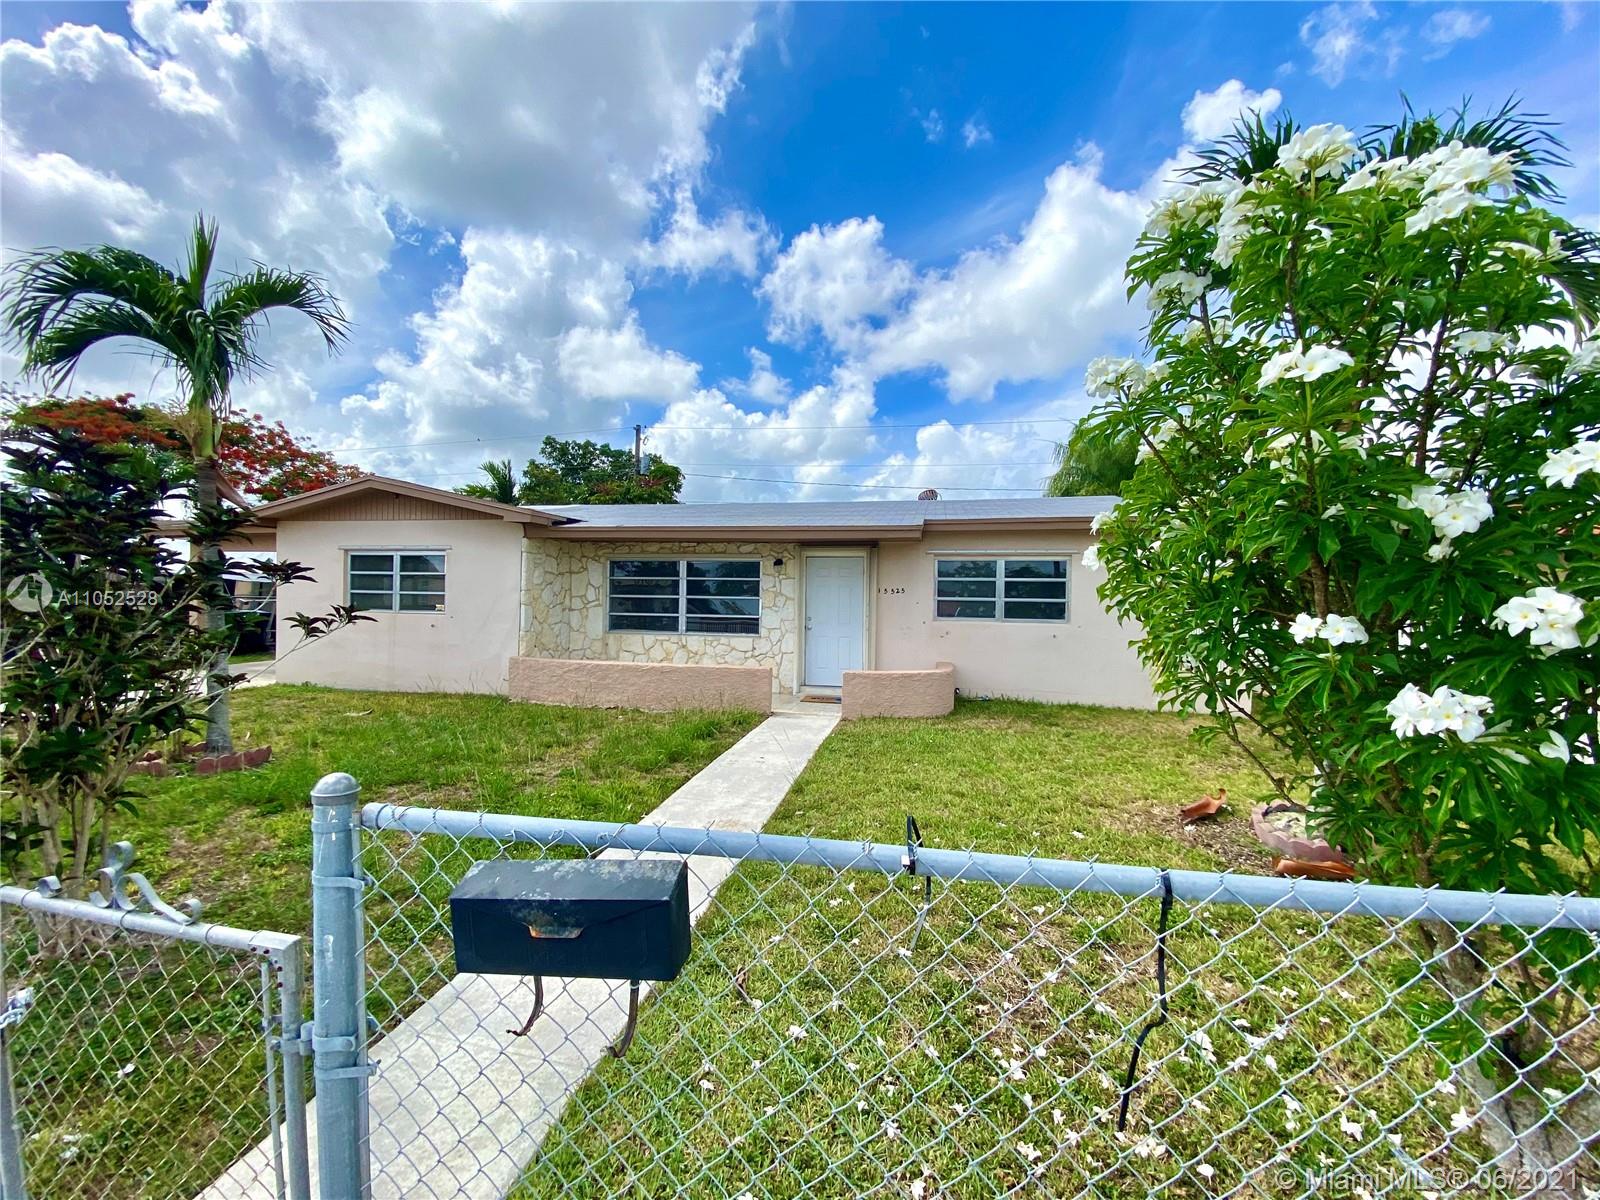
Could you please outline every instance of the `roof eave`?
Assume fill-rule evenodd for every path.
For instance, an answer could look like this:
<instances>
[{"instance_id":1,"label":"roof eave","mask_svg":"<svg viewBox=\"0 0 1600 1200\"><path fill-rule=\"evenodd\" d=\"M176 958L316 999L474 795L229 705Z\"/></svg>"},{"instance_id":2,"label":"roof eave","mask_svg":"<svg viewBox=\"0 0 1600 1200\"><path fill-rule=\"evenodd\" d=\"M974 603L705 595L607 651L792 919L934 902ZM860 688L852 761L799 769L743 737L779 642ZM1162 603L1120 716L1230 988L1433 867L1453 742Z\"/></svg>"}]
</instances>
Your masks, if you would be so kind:
<instances>
[{"instance_id":1,"label":"roof eave","mask_svg":"<svg viewBox=\"0 0 1600 1200\"><path fill-rule=\"evenodd\" d=\"M922 525L866 526L644 526L634 527L593 525L580 522L530 530L528 536L568 540L607 541L663 540L670 541L742 541L828 543L840 543L897 540L916 540L922 536Z\"/></svg>"}]
</instances>

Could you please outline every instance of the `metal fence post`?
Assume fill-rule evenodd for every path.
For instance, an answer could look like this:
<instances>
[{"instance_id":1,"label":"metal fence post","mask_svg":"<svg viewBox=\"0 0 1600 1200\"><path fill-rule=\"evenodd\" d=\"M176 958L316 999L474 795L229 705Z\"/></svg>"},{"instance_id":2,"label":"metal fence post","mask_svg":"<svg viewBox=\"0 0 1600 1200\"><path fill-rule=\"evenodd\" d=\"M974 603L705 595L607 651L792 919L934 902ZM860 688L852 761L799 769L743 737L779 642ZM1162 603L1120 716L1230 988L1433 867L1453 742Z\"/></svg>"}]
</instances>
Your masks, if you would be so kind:
<instances>
[{"instance_id":1,"label":"metal fence post","mask_svg":"<svg viewBox=\"0 0 1600 1200\"><path fill-rule=\"evenodd\" d=\"M357 862L356 811L360 790L357 781L346 773L333 773L322 778L312 790L313 1010L312 1046L316 1095L319 1194L348 1200L369 1197L366 1127L367 1096L366 1027L364 1008L364 935L360 896L365 883Z\"/></svg>"},{"instance_id":2,"label":"metal fence post","mask_svg":"<svg viewBox=\"0 0 1600 1200\"><path fill-rule=\"evenodd\" d=\"M8 1028L12 1022L5 980L4 955L0 952L0 1005L8 1009L6 1017L0 1020L0 1200L27 1200L11 1065Z\"/></svg>"},{"instance_id":3,"label":"metal fence post","mask_svg":"<svg viewBox=\"0 0 1600 1200\"><path fill-rule=\"evenodd\" d=\"M287 1156L288 1195L294 1200L312 1195L309 1179L308 1149L306 1123L305 1064L301 1054L286 1053L280 1055L284 1085ZM275 963L278 978L280 1009L280 1028L285 1039L298 1036L303 1018L303 970L299 939L289 952L279 954Z\"/></svg>"}]
</instances>

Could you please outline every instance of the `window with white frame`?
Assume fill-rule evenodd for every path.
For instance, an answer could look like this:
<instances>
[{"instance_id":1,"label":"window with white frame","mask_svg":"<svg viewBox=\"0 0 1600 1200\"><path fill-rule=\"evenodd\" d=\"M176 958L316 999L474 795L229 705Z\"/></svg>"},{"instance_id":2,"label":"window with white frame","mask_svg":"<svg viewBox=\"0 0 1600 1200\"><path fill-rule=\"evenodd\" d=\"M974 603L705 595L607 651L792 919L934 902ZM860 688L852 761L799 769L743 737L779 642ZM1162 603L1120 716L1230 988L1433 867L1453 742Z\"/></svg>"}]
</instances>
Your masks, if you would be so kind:
<instances>
[{"instance_id":1,"label":"window with white frame","mask_svg":"<svg viewBox=\"0 0 1600 1200\"><path fill-rule=\"evenodd\" d=\"M973 557L936 560L936 617L946 619L1020 621L1067 621L1069 613L1068 559Z\"/></svg>"},{"instance_id":2,"label":"window with white frame","mask_svg":"<svg viewBox=\"0 0 1600 1200\"><path fill-rule=\"evenodd\" d=\"M416 612L444 612L446 596L446 554L440 551L350 551L347 556L347 595L350 606L362 611Z\"/></svg>"},{"instance_id":3,"label":"window with white frame","mask_svg":"<svg viewBox=\"0 0 1600 1200\"><path fill-rule=\"evenodd\" d=\"M653 558L611 560L608 573L607 623L608 631L725 634L758 634L760 627L761 560L757 559L701 559Z\"/></svg>"}]
</instances>

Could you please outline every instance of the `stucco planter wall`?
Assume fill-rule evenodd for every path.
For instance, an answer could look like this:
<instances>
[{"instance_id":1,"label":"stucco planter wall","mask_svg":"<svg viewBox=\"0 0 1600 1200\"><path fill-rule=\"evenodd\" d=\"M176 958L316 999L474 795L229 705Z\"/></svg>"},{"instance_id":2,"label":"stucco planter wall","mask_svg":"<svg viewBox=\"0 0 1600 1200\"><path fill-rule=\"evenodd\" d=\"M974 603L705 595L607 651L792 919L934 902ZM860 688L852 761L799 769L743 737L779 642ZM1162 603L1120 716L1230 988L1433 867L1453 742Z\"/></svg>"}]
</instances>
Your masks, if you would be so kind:
<instances>
[{"instance_id":1,"label":"stucco planter wall","mask_svg":"<svg viewBox=\"0 0 1600 1200\"><path fill-rule=\"evenodd\" d=\"M772 671L767 667L583 660L513 657L509 667L509 694L512 699L554 705L670 711L686 709L734 709L767 713L772 709Z\"/></svg>"},{"instance_id":2,"label":"stucco planter wall","mask_svg":"<svg viewBox=\"0 0 1600 1200\"><path fill-rule=\"evenodd\" d=\"M765 667L781 693L792 690L798 649L800 546L789 543L632 542L572 541L531 537L524 540L519 650L523 657L663 664L703 664ZM751 635L609 633L606 628L607 575L609 559L656 556L687 557L747 557L761 560L761 632Z\"/></svg>"},{"instance_id":3,"label":"stucco planter wall","mask_svg":"<svg viewBox=\"0 0 1600 1200\"><path fill-rule=\"evenodd\" d=\"M843 675L841 718L847 720L868 717L933 717L946 715L953 710L955 695L954 666L949 663L940 663L928 670L875 671L846 671Z\"/></svg>"}]
</instances>

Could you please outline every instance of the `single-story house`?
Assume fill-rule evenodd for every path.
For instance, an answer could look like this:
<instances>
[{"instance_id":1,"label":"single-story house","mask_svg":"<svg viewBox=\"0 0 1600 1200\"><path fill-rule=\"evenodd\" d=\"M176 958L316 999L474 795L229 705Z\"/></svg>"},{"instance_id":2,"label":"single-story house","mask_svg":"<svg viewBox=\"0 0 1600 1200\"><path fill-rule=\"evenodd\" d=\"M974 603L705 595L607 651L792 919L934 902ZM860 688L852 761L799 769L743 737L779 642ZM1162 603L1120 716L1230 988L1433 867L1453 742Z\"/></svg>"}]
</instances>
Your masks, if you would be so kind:
<instances>
[{"instance_id":1,"label":"single-story house","mask_svg":"<svg viewBox=\"0 0 1600 1200\"><path fill-rule=\"evenodd\" d=\"M315 580L284 585L278 599L278 679L355 688L497 692L552 702L668 706L843 696L847 714L948 708L951 693L1149 708L1156 697L1122 627L1095 597L1097 574L1081 564L1093 517L1115 503L1110 497L742 504L510 506L378 475L261 505L253 512L252 549L260 549L269 531L279 557L305 564ZM351 604L373 617L299 649L288 615L326 611L331 604Z\"/></svg>"}]
</instances>

